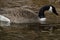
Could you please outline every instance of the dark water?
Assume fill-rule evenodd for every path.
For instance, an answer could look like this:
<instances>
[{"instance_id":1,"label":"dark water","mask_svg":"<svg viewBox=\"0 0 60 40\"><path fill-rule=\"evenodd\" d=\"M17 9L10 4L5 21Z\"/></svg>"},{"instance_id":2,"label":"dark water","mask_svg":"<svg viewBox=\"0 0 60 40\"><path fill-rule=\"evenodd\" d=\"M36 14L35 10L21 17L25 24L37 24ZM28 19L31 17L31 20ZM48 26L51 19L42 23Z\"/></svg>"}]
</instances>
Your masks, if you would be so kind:
<instances>
[{"instance_id":1,"label":"dark water","mask_svg":"<svg viewBox=\"0 0 60 40\"><path fill-rule=\"evenodd\" d=\"M11 26L9 27L1 27L0 25L0 40L60 40L60 24L43 24L45 25L38 23L24 23L20 24L11 24ZM52 29L49 28L53 27L52 28Z\"/></svg>"}]
</instances>

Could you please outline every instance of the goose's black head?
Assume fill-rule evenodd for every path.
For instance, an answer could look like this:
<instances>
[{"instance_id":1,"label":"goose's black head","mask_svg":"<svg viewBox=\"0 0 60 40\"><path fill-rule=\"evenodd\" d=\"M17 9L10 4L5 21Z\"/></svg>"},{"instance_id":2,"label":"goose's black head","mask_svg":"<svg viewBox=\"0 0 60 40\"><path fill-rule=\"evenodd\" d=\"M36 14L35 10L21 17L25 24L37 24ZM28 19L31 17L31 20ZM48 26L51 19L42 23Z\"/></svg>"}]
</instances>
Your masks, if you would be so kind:
<instances>
[{"instance_id":1,"label":"goose's black head","mask_svg":"<svg viewBox=\"0 0 60 40\"><path fill-rule=\"evenodd\" d=\"M54 14L57 15L58 15L58 14L55 7L51 5L50 4L50 8L53 8L51 9Z\"/></svg>"},{"instance_id":2,"label":"goose's black head","mask_svg":"<svg viewBox=\"0 0 60 40\"><path fill-rule=\"evenodd\" d=\"M42 7L39 11L39 15L37 15L41 18L44 18L45 17L44 12L47 11L53 12L55 15L59 15L58 14L54 6L50 5L46 5Z\"/></svg>"}]
</instances>

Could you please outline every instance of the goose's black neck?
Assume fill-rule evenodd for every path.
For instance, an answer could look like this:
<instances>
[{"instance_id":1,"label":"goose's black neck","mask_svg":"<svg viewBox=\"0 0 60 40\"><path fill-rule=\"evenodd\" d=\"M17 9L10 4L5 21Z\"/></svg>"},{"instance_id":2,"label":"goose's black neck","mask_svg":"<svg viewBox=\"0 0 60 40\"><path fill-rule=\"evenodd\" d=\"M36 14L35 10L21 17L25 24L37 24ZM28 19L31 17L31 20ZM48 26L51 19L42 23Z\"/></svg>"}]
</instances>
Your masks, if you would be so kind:
<instances>
[{"instance_id":1,"label":"goose's black neck","mask_svg":"<svg viewBox=\"0 0 60 40\"><path fill-rule=\"evenodd\" d=\"M39 15L37 15L41 18L45 18L44 12L47 10L49 10L50 6L48 5L46 5L42 7L39 11Z\"/></svg>"},{"instance_id":2,"label":"goose's black neck","mask_svg":"<svg viewBox=\"0 0 60 40\"><path fill-rule=\"evenodd\" d=\"M45 18L44 11L39 11L39 15L37 15L41 18Z\"/></svg>"}]
</instances>

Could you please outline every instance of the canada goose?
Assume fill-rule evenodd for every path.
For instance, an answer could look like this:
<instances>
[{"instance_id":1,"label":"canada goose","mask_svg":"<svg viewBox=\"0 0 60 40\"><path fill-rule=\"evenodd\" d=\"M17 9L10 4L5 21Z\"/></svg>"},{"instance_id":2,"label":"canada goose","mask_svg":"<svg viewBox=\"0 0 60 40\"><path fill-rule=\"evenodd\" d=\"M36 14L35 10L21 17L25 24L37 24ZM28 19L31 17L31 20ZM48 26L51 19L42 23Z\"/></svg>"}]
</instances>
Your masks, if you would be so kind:
<instances>
[{"instance_id":1,"label":"canada goose","mask_svg":"<svg viewBox=\"0 0 60 40\"><path fill-rule=\"evenodd\" d=\"M45 24L46 18L44 12L47 11L53 12L55 15L59 15L58 14L54 6L52 5L47 5L43 6L39 11L39 15L38 13L39 20L41 24Z\"/></svg>"}]
</instances>

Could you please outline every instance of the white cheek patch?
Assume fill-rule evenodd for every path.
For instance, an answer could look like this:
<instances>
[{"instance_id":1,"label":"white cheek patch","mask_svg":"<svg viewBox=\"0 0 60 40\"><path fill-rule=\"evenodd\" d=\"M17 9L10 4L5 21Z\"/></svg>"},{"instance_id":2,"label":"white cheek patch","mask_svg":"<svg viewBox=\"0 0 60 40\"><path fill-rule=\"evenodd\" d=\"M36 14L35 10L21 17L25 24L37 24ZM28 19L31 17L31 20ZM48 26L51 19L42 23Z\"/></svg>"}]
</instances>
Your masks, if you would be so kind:
<instances>
[{"instance_id":1,"label":"white cheek patch","mask_svg":"<svg viewBox=\"0 0 60 40\"><path fill-rule=\"evenodd\" d=\"M46 18L39 18L40 23L42 24L46 24Z\"/></svg>"},{"instance_id":2,"label":"white cheek patch","mask_svg":"<svg viewBox=\"0 0 60 40\"><path fill-rule=\"evenodd\" d=\"M49 11L52 12L52 7L50 5Z\"/></svg>"}]
</instances>

